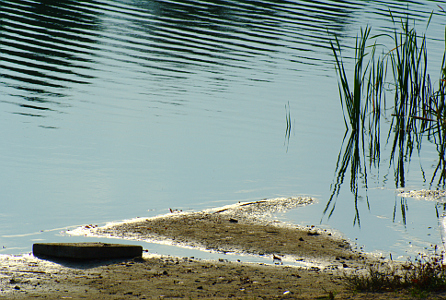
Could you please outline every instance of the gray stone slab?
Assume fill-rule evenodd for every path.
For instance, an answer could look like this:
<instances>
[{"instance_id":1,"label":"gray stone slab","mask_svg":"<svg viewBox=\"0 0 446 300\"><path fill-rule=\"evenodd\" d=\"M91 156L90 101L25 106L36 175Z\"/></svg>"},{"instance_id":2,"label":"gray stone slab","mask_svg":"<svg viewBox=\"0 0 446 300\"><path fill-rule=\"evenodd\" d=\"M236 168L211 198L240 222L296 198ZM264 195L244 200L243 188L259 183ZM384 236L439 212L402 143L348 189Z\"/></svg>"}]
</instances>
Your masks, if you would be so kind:
<instances>
[{"instance_id":1,"label":"gray stone slab","mask_svg":"<svg viewBox=\"0 0 446 300\"><path fill-rule=\"evenodd\" d=\"M33 244L33 254L37 257L50 257L67 259L80 260L112 259L119 258L125 258L142 257L142 246L137 245L113 244L90 242L85 243L37 243Z\"/></svg>"}]
</instances>

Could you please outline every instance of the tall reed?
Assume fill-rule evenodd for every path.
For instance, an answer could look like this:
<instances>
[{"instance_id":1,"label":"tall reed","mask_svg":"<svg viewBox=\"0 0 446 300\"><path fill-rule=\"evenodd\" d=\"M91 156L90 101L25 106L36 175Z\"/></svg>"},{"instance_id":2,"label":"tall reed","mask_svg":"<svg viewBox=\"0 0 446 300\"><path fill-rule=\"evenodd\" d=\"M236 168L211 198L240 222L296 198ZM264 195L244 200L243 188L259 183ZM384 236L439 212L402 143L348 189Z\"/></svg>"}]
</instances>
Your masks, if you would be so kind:
<instances>
[{"instance_id":1,"label":"tall reed","mask_svg":"<svg viewBox=\"0 0 446 300\"><path fill-rule=\"evenodd\" d=\"M353 91L350 87L349 81L347 76L341 54L341 45L336 35L335 37L335 41L330 41L331 48L335 57L336 67L339 77L339 81L338 85L341 101L341 105L343 109L346 126L348 128L346 117L347 116L352 130L359 131L361 122L363 119L365 111L362 110L361 99L361 95L363 88L364 77L368 68L368 64L364 65L364 60L367 53L365 52L367 40L368 40L371 28L366 27L365 31L361 29L360 35L356 37L355 56L355 65L353 81Z\"/></svg>"},{"instance_id":2,"label":"tall reed","mask_svg":"<svg viewBox=\"0 0 446 300\"><path fill-rule=\"evenodd\" d=\"M431 185L438 172L439 174L438 184L444 186L446 183L446 161L445 157L446 149L446 109L445 105L446 85L446 26L445 28L445 52L443 56L441 67L441 77L439 81L439 85L438 90L429 93L428 101L425 105L425 115L427 116L423 121L429 122L431 126L427 126L428 138L436 144L438 155L438 162L433 174L431 181Z\"/></svg>"},{"instance_id":3,"label":"tall reed","mask_svg":"<svg viewBox=\"0 0 446 300\"><path fill-rule=\"evenodd\" d=\"M405 187L405 179L404 162L410 159L415 145L419 151L421 146L421 131L417 131L418 120L415 117L419 116L423 111L424 103L427 100L425 92L428 87L426 38L425 35L419 38L414 27L409 27L409 16L404 20L399 20L402 30L399 32L395 31L393 38L395 48L390 51L390 57L395 88L394 107L394 112L392 120L393 129L389 133L388 138L393 132L393 138L391 154L391 160L396 166L395 177L397 186ZM392 14L390 14L394 23L399 23L394 19ZM395 163L395 156L396 152L398 157ZM427 27L431 19L429 18Z\"/></svg>"},{"instance_id":4,"label":"tall reed","mask_svg":"<svg viewBox=\"0 0 446 300\"><path fill-rule=\"evenodd\" d=\"M358 199L358 179L362 181L367 191L367 171L366 156L369 160L367 164L379 168L381 153L381 122L388 109L393 110L385 144L391 144L390 163L389 167L394 167L395 187L405 187L406 165L410 162L414 149L420 155L422 141L425 137L436 144L439 158L431 179L431 185L438 174L438 184L446 185L446 116L445 97L446 75L446 46L441 67L442 71L438 89L434 88L427 72L427 64L428 60L425 35L418 35L413 24L411 26L409 16L397 21L390 12L393 23L399 26L401 30L395 30L393 34L383 34L370 37L371 28L367 26L356 38L353 78L353 84L349 81L341 53L341 46L337 35L330 42L335 61L341 105L347 132L353 130L344 149L345 135L336 166L335 182L331 186L332 193L324 211L330 218L336 205L336 198L339 194L346 172L350 167L350 190L354 194L356 213L354 222L359 224ZM384 51L378 58L375 52L383 47L377 43L378 38L390 38L393 44L390 50ZM385 87L392 87L393 99L389 104L386 100L386 96L389 92ZM432 13L427 22L427 29L432 17ZM388 73L392 74L391 79L387 79Z\"/></svg>"}]
</instances>

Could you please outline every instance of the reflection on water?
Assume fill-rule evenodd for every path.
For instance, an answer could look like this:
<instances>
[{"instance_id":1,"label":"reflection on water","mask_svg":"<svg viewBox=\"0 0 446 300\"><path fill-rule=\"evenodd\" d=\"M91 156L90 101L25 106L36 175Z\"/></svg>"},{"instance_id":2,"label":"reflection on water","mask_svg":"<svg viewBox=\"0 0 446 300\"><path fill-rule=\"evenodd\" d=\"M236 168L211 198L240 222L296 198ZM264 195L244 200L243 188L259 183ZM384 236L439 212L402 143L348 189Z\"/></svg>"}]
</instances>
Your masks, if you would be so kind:
<instances>
[{"instance_id":1,"label":"reflection on water","mask_svg":"<svg viewBox=\"0 0 446 300\"><path fill-rule=\"evenodd\" d=\"M352 131L348 139L347 144L344 149L344 143L347 136L347 131L344 137L341 149L336 164L336 182L331 187L332 192L324 210L323 213L328 215L329 219L332 215L336 207L336 199L340 192L341 187L344 182L345 174L350 166L350 190L354 197L354 207L355 214L353 224L361 225L358 205L358 201L362 198L359 193L361 189L359 186L360 182L363 183L364 192L368 208L370 208L369 201L367 195L367 171L365 161L364 148L361 147L361 141L364 137L357 131Z\"/></svg>"},{"instance_id":2,"label":"reflection on water","mask_svg":"<svg viewBox=\"0 0 446 300\"><path fill-rule=\"evenodd\" d=\"M368 173L371 168L362 156L369 152L360 147L361 136L346 136L339 155L339 144L343 134L343 125L338 103L335 76L327 32L336 32L346 49L346 57L351 57L350 43L365 20L376 26L378 32L388 32L390 27L387 16L389 7L399 16L409 12L417 20L424 20L440 1L409 2L413 9L407 10L408 1L247 1L243 0L171 1L94 0L74 1L22 1L0 0L0 120L3 126L0 154L2 202L9 203L8 210L0 211L0 244L17 251L26 251L32 238L13 240L5 237L78 224L119 220L140 215L163 213L169 207L181 209L200 209L247 200L307 194L330 200L330 207L318 207L307 223L317 223L324 209L332 216L329 224L345 232L352 224L335 223L334 203L341 214L350 215L349 208L354 207L357 225L363 198L372 210L376 199L362 194L364 182L370 187L386 185L384 180ZM331 167L338 156L339 169L349 176L354 205L345 206L336 199L345 176L340 171L334 191L329 189L332 178ZM376 164L386 160L377 147L373 149ZM419 177L409 178L406 182L418 184ZM284 105L286 117L284 146Z\"/></svg>"},{"instance_id":3,"label":"reflection on water","mask_svg":"<svg viewBox=\"0 0 446 300\"><path fill-rule=\"evenodd\" d=\"M186 80L203 72L209 72L209 80L215 81L216 88L226 80L235 80L243 74L251 80L269 80L268 73L273 72L277 56L290 55L286 59L308 65L319 59L307 50L314 47L323 47L321 40L329 26L333 31L341 32L352 12L360 7L347 3L327 3L321 4L260 1L256 2L184 1L180 2L162 1L137 1L133 3L104 1L26 1L18 3L14 1L2 1L1 24L1 53L2 82L21 109L17 113L33 116L47 115L41 110L56 111L69 104L62 98L71 96L70 90L80 84L93 84L98 77L122 76L130 69L146 79L164 84L180 93L182 89L167 82L174 80ZM300 41L298 50L294 41L297 37ZM183 104L179 99L171 104ZM237 74L237 69L244 69L243 73ZM258 60L258 64L251 64L253 59ZM18 103L19 96L23 100Z\"/></svg>"},{"instance_id":4,"label":"reflection on water","mask_svg":"<svg viewBox=\"0 0 446 300\"><path fill-rule=\"evenodd\" d=\"M289 142L291 134L292 125L291 116L291 111L289 101L287 105L285 105L286 115L286 127L285 136L285 140L284 144L286 144L287 150L288 153Z\"/></svg>"},{"instance_id":5,"label":"reflection on water","mask_svg":"<svg viewBox=\"0 0 446 300\"><path fill-rule=\"evenodd\" d=\"M1 53L2 85L8 89L4 92L15 97L9 102L22 108L16 113L34 116L43 116L52 111L58 111L69 104L70 90L81 84L94 84L98 77L115 82L115 76L130 76L130 80L149 80L174 90L170 93L183 94L187 89L178 87L174 82L190 80L207 72L206 78L200 80L211 81L214 89L224 89L226 81L245 79L256 81L271 81L279 58L285 59L293 69L299 64L306 66L331 66L331 59L319 55L327 46L327 30L342 35L354 15L366 7L364 2L334 1L317 2L307 1L290 2L286 1L180 1L130 1L26 1L18 3L14 1L2 1L1 22ZM139 86L141 93L162 94L161 88L148 91ZM193 85L203 88L208 85L194 79ZM184 104L184 100L170 99L170 104ZM392 8L397 12L403 8L392 2Z\"/></svg>"},{"instance_id":6,"label":"reflection on water","mask_svg":"<svg viewBox=\"0 0 446 300\"><path fill-rule=\"evenodd\" d=\"M0 53L1 57L2 85L17 99L15 104L24 109L16 113L31 116L43 116L45 111L57 111L59 106L67 105L62 99L67 95L66 90L69 84L88 84L93 77L88 74L90 58L95 48L95 33L98 29L95 13L88 13L78 4L75 9L69 9L78 1L69 1L62 3L53 1L31 2L14 2L2 1L0 17L1 45Z\"/></svg>"}]
</instances>

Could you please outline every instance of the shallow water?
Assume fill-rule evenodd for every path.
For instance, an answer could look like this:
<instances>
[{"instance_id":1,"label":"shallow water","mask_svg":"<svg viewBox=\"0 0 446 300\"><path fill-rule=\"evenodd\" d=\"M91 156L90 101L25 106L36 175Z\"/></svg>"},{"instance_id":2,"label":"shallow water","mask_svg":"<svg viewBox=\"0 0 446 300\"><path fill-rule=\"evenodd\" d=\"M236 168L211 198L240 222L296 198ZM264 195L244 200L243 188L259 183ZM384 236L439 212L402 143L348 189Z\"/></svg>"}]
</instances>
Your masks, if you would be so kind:
<instances>
[{"instance_id":1,"label":"shallow water","mask_svg":"<svg viewBox=\"0 0 446 300\"><path fill-rule=\"evenodd\" d=\"M392 252L395 256L413 253L441 242L441 230L435 202L398 198L393 171L383 154L381 170L370 170L368 194L369 208L365 200L359 201L360 225L354 224L355 206L346 178L331 219L323 211L331 193L330 185L335 181L335 168L345 131L328 31L338 33L343 45L352 47L360 26L372 25L375 33L390 32L394 26L388 16L389 8L398 15L410 13L422 30L431 11L436 11L427 32L431 75L436 79L444 48L445 15L438 11L442 1L401 2L295 1L128 1L0 1L0 116L2 145L0 149L0 186L3 209L0 213L0 253L11 254L29 252L34 241L57 242L68 238L59 234L64 228L166 213L169 209L198 210L239 202L284 196L309 195L318 199L318 203L283 214L277 218L302 225L310 224L336 228L368 251ZM438 155L433 145L425 142L421 158L415 157L407 168L406 189L429 188L429 181L423 178L419 164L430 177ZM288 137L286 117L289 112L292 127ZM346 50L344 55L351 56L353 51Z\"/></svg>"}]
</instances>

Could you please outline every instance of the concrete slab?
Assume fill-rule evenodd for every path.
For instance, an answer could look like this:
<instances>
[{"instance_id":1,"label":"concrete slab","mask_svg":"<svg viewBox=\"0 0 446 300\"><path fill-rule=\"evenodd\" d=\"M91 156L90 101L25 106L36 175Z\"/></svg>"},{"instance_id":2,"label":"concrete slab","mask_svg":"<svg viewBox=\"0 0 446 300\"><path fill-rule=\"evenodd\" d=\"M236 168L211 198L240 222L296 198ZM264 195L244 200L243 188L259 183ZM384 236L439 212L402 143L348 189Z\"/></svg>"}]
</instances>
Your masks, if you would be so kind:
<instances>
[{"instance_id":1,"label":"concrete slab","mask_svg":"<svg viewBox=\"0 0 446 300\"><path fill-rule=\"evenodd\" d=\"M141 257L143 248L138 245L113 244L90 242L83 243L37 243L33 244L33 254L37 257L50 257L67 259L78 260L112 259L119 258L126 258Z\"/></svg>"}]
</instances>

